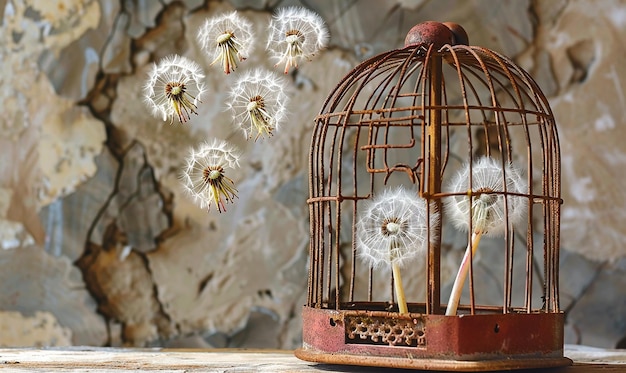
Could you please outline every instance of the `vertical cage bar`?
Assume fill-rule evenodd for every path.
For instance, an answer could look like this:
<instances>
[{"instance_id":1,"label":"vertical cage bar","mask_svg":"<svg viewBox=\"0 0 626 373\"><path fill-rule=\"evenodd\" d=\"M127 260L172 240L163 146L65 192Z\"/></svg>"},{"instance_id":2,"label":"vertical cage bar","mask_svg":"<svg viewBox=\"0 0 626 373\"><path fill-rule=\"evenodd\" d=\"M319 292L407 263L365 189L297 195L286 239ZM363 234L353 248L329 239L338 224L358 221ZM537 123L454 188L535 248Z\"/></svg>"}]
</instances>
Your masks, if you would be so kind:
<instances>
[{"instance_id":1,"label":"vertical cage bar","mask_svg":"<svg viewBox=\"0 0 626 373\"><path fill-rule=\"evenodd\" d=\"M308 201L309 213L309 219L310 223L309 228L309 254L310 262L308 270L307 297L307 306L312 306L315 304L314 293L314 288L316 281L317 266L316 265L316 258L315 254L317 250L315 246L318 241L315 235L320 230L312 223L318 221L316 211L317 204L310 200ZM320 147L317 141L320 137L315 135L317 135L317 131L320 126L317 120L314 128L309 155L309 165L310 169L309 176L309 197L311 197L318 194L317 185L314 178L315 165L317 165L316 156L319 152Z\"/></svg>"},{"instance_id":2,"label":"vertical cage bar","mask_svg":"<svg viewBox=\"0 0 626 373\"><path fill-rule=\"evenodd\" d=\"M553 245L551 248L553 269L554 277L554 281L551 288L553 293L551 298L553 307L552 312L559 312L559 267L560 245L560 231L561 203L563 202L561 199L561 162L559 149L560 149L558 134L557 133L553 116L548 123L550 127L551 141L549 142L550 166L553 171L550 175L550 195L559 199L551 201L552 222L551 226L553 234L549 237Z\"/></svg>"},{"instance_id":3,"label":"vertical cage bar","mask_svg":"<svg viewBox=\"0 0 626 373\"><path fill-rule=\"evenodd\" d=\"M430 57L428 74L429 84L429 130L428 134L429 140L428 169L429 173L428 182L428 189L429 203L433 196L441 192L441 117L442 79L442 56L438 53L433 53ZM427 313L432 314L441 314L441 294L440 287L441 239L439 234L429 243L428 274L428 292ZM441 211L441 202L439 198L434 199L436 211ZM435 228L440 232L441 222L439 222Z\"/></svg>"}]
</instances>

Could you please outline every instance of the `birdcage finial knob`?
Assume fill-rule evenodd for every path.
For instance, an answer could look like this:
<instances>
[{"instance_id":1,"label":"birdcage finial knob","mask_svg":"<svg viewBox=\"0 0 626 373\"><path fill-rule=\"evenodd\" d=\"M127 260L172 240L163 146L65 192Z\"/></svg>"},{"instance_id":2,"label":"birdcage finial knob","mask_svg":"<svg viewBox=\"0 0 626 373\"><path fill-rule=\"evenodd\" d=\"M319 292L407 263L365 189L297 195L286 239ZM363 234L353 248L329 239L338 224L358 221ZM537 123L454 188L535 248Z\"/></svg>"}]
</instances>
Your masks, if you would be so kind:
<instances>
[{"instance_id":1,"label":"birdcage finial knob","mask_svg":"<svg viewBox=\"0 0 626 373\"><path fill-rule=\"evenodd\" d=\"M407 34L405 41L405 47L420 44L433 44L436 49L440 49L443 45L448 44L454 45L459 44L468 45L469 41L467 33L459 24L452 22L446 22L442 23L434 21L426 21L412 27Z\"/></svg>"}]
</instances>

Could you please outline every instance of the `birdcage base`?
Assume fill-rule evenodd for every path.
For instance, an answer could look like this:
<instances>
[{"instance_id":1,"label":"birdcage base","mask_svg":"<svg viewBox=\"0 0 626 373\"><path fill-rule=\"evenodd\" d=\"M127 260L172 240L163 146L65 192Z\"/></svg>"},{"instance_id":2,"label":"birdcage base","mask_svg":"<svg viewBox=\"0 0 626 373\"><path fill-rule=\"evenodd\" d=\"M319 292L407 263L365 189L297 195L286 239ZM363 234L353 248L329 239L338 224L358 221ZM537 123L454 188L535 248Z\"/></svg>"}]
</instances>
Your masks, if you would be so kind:
<instances>
[{"instance_id":1,"label":"birdcage base","mask_svg":"<svg viewBox=\"0 0 626 373\"><path fill-rule=\"evenodd\" d=\"M508 370L553 367L571 365L571 360L563 357L563 327L564 317L562 313L478 313L474 315L449 316L418 313L412 311L419 308L413 304L408 315L401 315L396 312L362 309L340 310L303 307L303 347L296 351L296 356L303 360L320 363L428 370L482 371Z\"/></svg>"},{"instance_id":2,"label":"birdcage base","mask_svg":"<svg viewBox=\"0 0 626 373\"><path fill-rule=\"evenodd\" d=\"M405 369L447 371L470 372L493 371L500 371L524 369L551 368L571 365L572 361L566 357L554 358L527 358L507 359L480 361L464 361L444 359L422 358L415 358L409 357L403 358L379 356L360 356L345 354L331 354L319 352L314 352L306 348L302 348L295 351L295 354L299 359L315 363L378 367Z\"/></svg>"}]
</instances>

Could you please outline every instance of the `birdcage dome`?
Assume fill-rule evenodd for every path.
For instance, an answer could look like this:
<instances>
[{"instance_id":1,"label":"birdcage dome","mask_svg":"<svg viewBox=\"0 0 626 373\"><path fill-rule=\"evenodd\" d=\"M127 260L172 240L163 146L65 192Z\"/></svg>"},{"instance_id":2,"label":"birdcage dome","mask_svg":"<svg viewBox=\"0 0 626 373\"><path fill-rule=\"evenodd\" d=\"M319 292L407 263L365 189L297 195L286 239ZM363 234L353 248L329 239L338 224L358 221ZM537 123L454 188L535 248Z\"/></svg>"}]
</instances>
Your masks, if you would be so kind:
<instances>
[{"instance_id":1,"label":"birdcage dome","mask_svg":"<svg viewBox=\"0 0 626 373\"><path fill-rule=\"evenodd\" d=\"M465 360L470 351L492 361L507 354L543 356L542 366L563 365L562 350L563 321L558 299L558 269L560 198L560 151L555 121L546 98L530 75L508 58L487 48L468 45L467 35L459 25L434 23L415 27L407 36L405 48L388 51L365 61L348 73L328 96L315 120L310 152L309 206L311 235L308 298L303 312L305 349L299 352L307 360L331 362L324 353L348 357L364 353L392 359L383 366L416 367L403 361L409 353L419 358ZM457 305L449 315L453 294L442 294L442 242L449 246L451 237L467 237L465 275L470 280L465 292L458 291ZM482 236L501 248L501 266L493 271L503 289L496 304L475 286L472 262ZM469 349L438 340L432 323L435 319L456 331L472 316L479 320L466 331L474 335ZM502 351L499 330L505 325L531 329L551 336L545 341L534 340L535 347L525 348L528 337L512 337L516 342ZM414 283L412 294L401 294L400 272ZM488 334L484 346L475 344L476 333ZM537 257L542 258L539 272L535 267ZM338 335L336 344L328 333ZM400 298L406 298L404 312Z\"/></svg>"}]
</instances>

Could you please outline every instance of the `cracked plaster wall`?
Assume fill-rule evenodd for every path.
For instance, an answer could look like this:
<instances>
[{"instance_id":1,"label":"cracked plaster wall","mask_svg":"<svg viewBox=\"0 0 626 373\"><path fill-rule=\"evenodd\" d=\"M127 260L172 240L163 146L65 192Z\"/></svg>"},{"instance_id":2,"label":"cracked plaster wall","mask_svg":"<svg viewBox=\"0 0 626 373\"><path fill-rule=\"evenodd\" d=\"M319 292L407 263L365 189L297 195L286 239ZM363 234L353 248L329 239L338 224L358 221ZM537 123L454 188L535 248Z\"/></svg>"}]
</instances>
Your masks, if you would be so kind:
<instances>
[{"instance_id":1,"label":"cracked plaster wall","mask_svg":"<svg viewBox=\"0 0 626 373\"><path fill-rule=\"evenodd\" d=\"M247 142L233 130L222 105L231 79L210 66L195 43L195 31L206 17L239 8L261 31L276 6L301 5L299 1L249 0L213 1L0 0L0 97L0 247L0 346L116 345L191 347L247 347L294 348L301 342L299 313L306 291L308 220L307 154L314 117L327 93L359 61L400 45L407 30L416 23L429 19L457 21L466 28L472 42L507 54L532 73L549 98L559 126L563 159L563 207L562 306L567 310L566 341L614 348L626 334L626 274L624 213L626 206L623 139L626 120L624 87L625 67L626 1L543 0L491 1L487 0L307 1L327 22L332 36L330 48L289 76L293 98L290 123L267 142ZM209 136L228 138L245 150L244 166L233 176L240 192L238 201L222 215L201 210L184 197L177 178L187 148ZM153 119L141 102L141 88L151 62L176 52L202 63L211 92L188 125L170 125ZM477 277L487 286L498 287L487 274L493 256L487 247L477 263ZM241 67L262 65L271 68L261 45ZM452 245L445 260L453 268L462 256L462 244Z\"/></svg>"}]
</instances>

